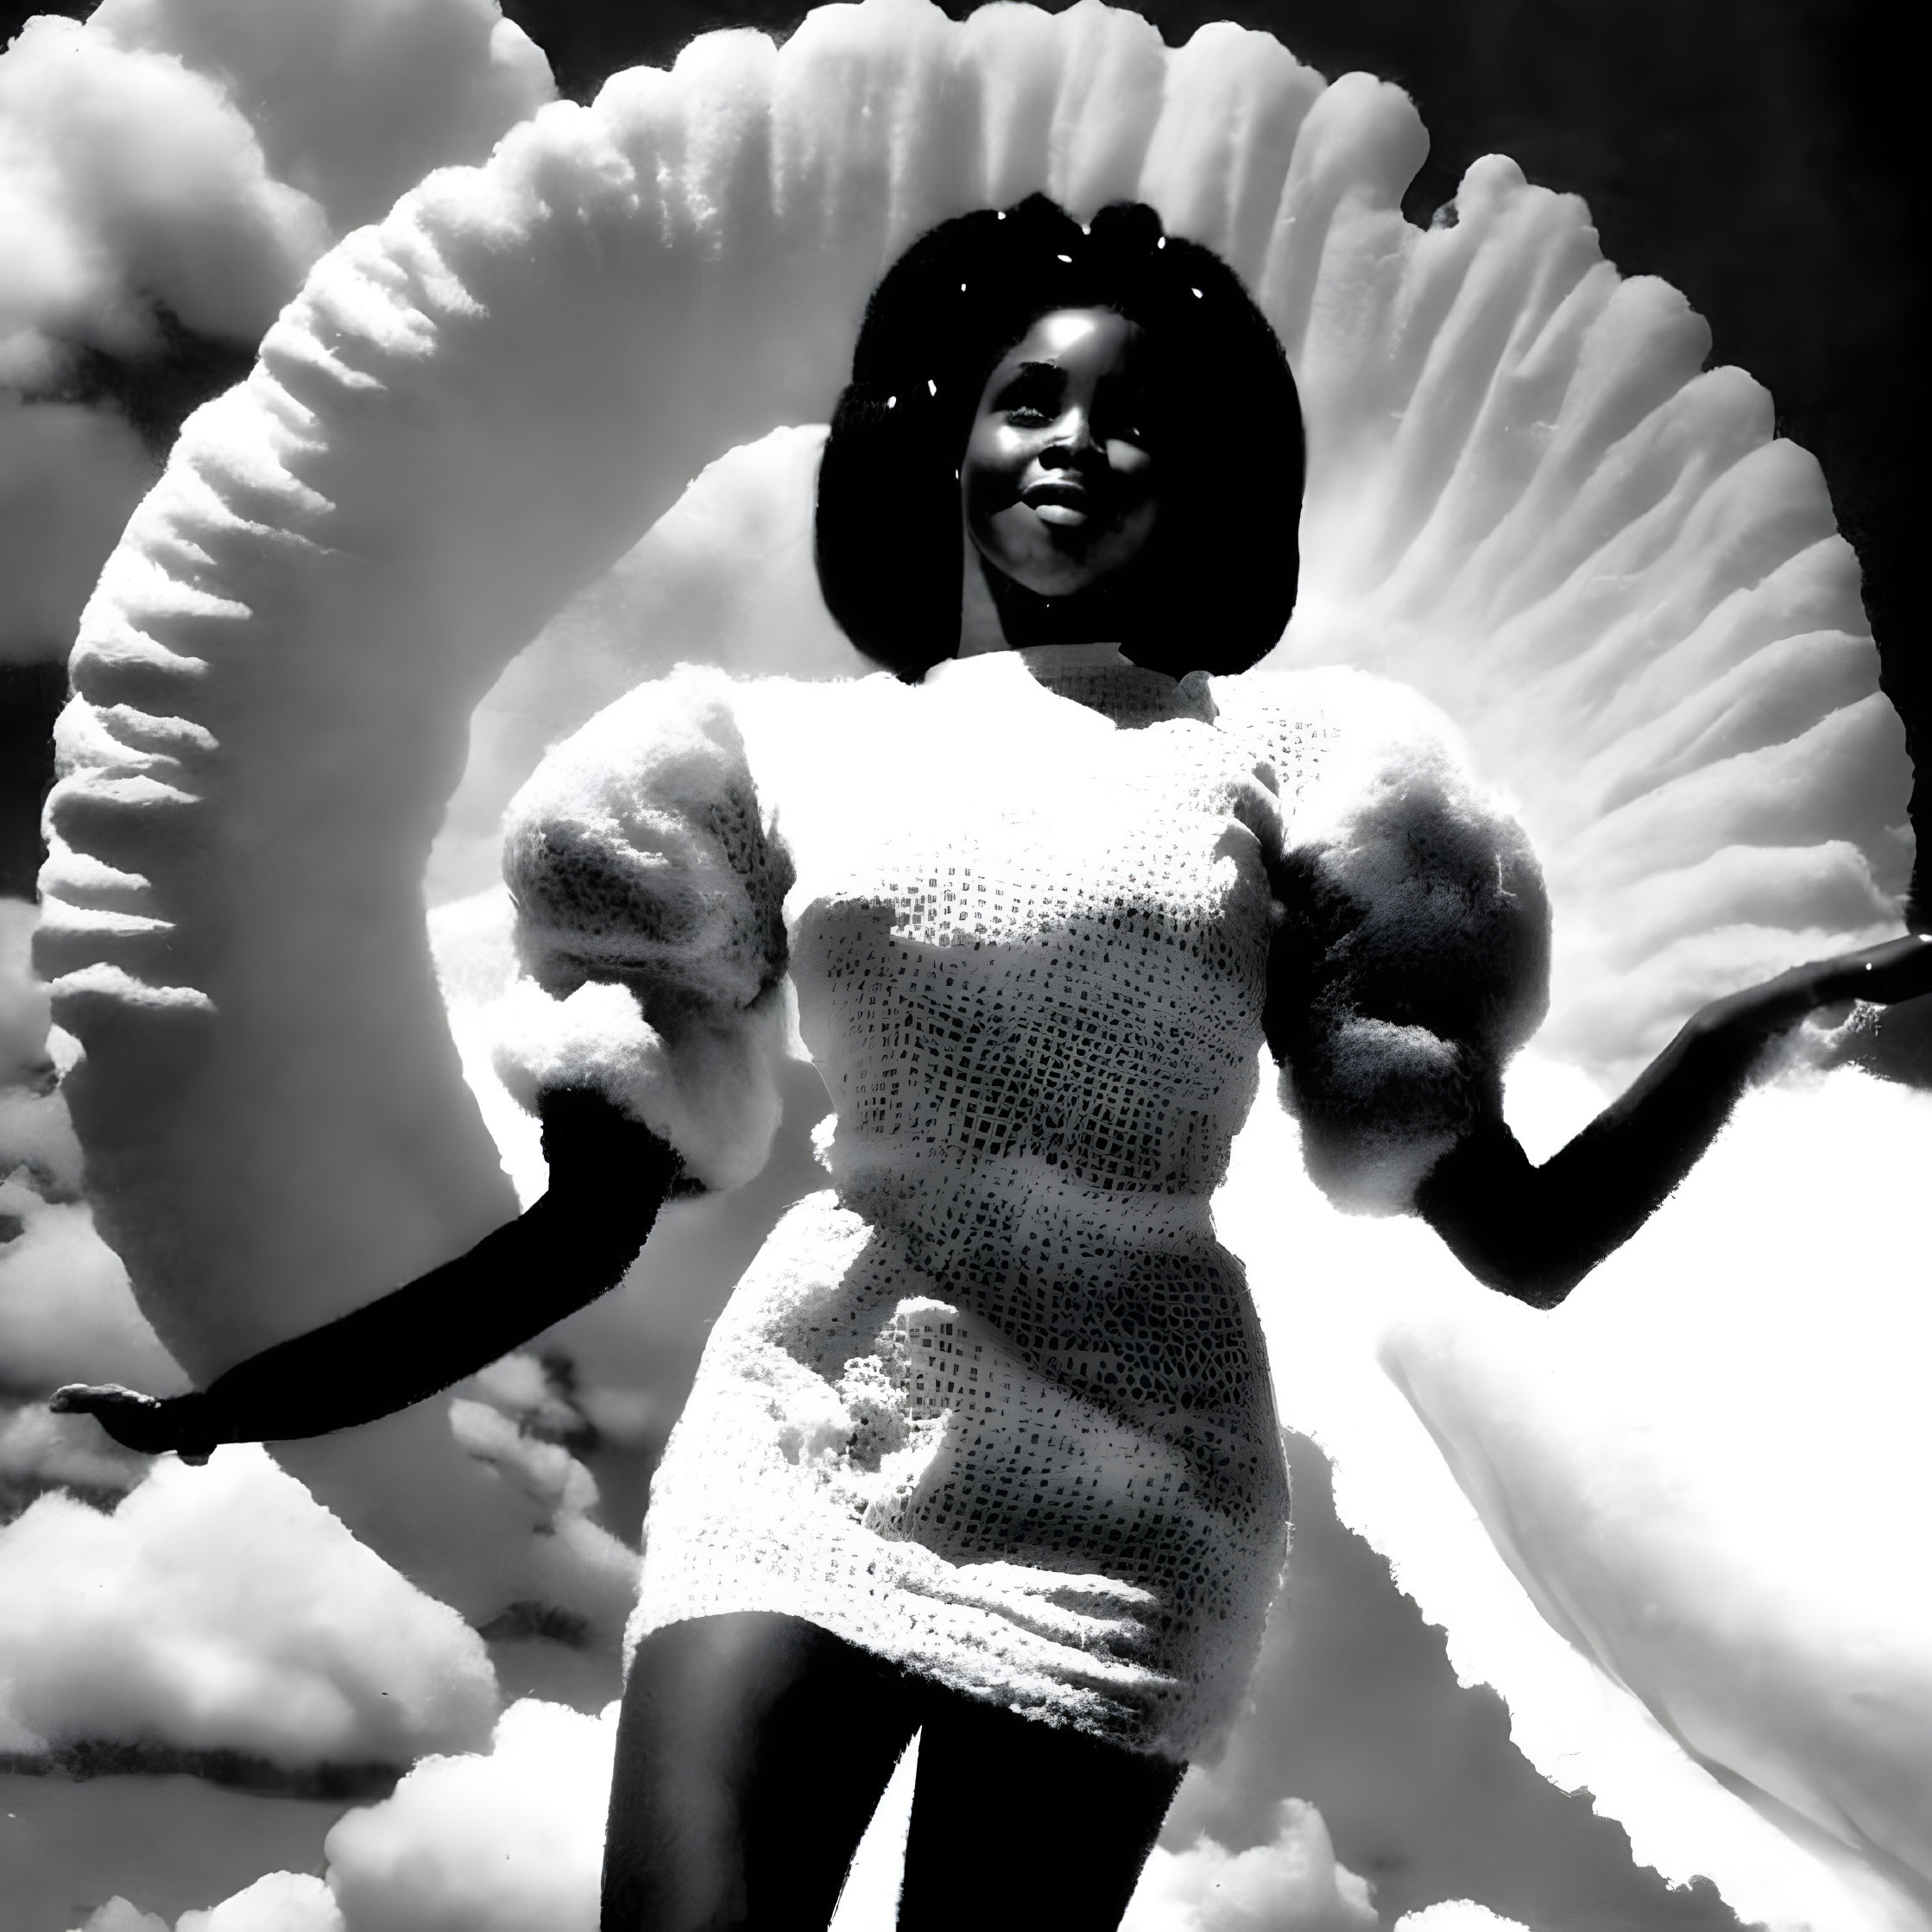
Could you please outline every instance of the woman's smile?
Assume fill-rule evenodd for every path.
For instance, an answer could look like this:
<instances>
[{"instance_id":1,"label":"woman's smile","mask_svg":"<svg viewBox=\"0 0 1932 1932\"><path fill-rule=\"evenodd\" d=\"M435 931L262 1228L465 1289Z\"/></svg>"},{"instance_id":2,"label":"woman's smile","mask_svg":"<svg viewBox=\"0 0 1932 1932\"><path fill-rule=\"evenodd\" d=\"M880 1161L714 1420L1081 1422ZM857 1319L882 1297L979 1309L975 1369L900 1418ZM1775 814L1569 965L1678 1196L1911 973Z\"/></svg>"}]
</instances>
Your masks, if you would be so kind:
<instances>
[{"instance_id":1,"label":"woman's smile","mask_svg":"<svg viewBox=\"0 0 1932 1932\"><path fill-rule=\"evenodd\" d=\"M1044 522L1066 527L1084 527L1094 507L1093 496L1079 480L1061 474L1046 477L1023 488L1019 499Z\"/></svg>"},{"instance_id":2,"label":"woman's smile","mask_svg":"<svg viewBox=\"0 0 1932 1932\"><path fill-rule=\"evenodd\" d=\"M994 369L985 385L961 464L962 502L969 538L989 566L1036 596L1061 598L1093 587L1140 560L1159 515L1159 471L1150 432L1146 344L1140 328L1108 309L1058 310L1042 317Z\"/></svg>"}]
</instances>

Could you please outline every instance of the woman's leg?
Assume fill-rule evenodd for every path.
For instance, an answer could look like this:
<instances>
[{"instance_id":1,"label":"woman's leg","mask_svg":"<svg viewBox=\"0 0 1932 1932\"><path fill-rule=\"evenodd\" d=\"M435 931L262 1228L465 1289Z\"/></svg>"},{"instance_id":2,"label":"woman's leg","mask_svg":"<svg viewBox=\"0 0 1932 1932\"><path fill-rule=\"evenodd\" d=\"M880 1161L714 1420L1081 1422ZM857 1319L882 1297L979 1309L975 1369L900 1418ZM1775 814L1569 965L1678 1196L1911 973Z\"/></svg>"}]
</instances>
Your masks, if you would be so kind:
<instances>
[{"instance_id":1,"label":"woman's leg","mask_svg":"<svg viewBox=\"0 0 1932 1932\"><path fill-rule=\"evenodd\" d=\"M944 1691L926 1702L899 1921L900 1932L960 1932L996 1925L1017 1932L1114 1932L1186 1767L1140 1754Z\"/></svg>"},{"instance_id":2,"label":"woman's leg","mask_svg":"<svg viewBox=\"0 0 1932 1932\"><path fill-rule=\"evenodd\" d=\"M909 1686L898 1670L805 1621L776 1614L749 1613L696 1619L660 1629L641 1642L629 1670L620 1724L605 1856L602 1932L823 1932L832 1913L849 1863L894 1765L919 1720Z\"/></svg>"}]
</instances>

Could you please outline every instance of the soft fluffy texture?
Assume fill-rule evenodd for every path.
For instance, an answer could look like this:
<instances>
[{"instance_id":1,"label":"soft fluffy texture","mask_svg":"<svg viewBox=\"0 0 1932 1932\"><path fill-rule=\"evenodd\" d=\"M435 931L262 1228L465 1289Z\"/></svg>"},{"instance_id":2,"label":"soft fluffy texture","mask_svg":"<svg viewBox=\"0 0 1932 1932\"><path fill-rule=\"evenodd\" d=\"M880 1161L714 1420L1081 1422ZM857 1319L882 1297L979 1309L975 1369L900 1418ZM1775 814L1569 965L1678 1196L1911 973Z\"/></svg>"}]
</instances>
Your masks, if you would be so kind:
<instances>
[{"instance_id":1,"label":"soft fluffy texture","mask_svg":"<svg viewBox=\"0 0 1932 1932\"><path fill-rule=\"evenodd\" d=\"M1268 1843L1233 1853L1208 1837L1179 1852L1156 1847L1120 1932L1371 1932L1380 1925L1367 1882L1339 1865L1319 1814L1305 1803L1289 1798L1279 1806L1276 1832Z\"/></svg>"},{"instance_id":2,"label":"soft fluffy texture","mask_svg":"<svg viewBox=\"0 0 1932 1932\"><path fill-rule=\"evenodd\" d=\"M344 1923L332 1891L321 1879L307 1874L284 1872L268 1873L212 1908L191 1910L180 1915L172 1932L345 1932ZM124 1897L116 1897L97 1910L76 1932L171 1932L166 1917L142 1910Z\"/></svg>"},{"instance_id":3,"label":"soft fluffy texture","mask_svg":"<svg viewBox=\"0 0 1932 1932\"><path fill-rule=\"evenodd\" d=\"M783 900L793 877L782 844L768 837L723 679L688 674L614 704L551 756L511 804L505 828L503 871L516 912L516 945L525 975L502 1005L496 1065L513 1094L528 1106L545 1088L593 1086L676 1146L696 1178L715 1188L742 1184L764 1165L780 1110L772 1067L785 1045Z\"/></svg>"},{"instance_id":4,"label":"soft fluffy texture","mask_svg":"<svg viewBox=\"0 0 1932 1932\"><path fill-rule=\"evenodd\" d=\"M0 1749L31 1757L60 1746L107 1741L186 1752L228 1751L287 1767L408 1761L426 1749L465 1745L481 1737L495 1713L496 1681L482 1642L449 1608L426 1597L355 1539L256 1449L224 1449L201 1470L166 1461L109 1516L58 1494L41 1497L0 1535Z\"/></svg>"},{"instance_id":5,"label":"soft fluffy texture","mask_svg":"<svg viewBox=\"0 0 1932 1932\"><path fill-rule=\"evenodd\" d=\"M199 1368L330 1312L502 1212L486 1152L439 1030L414 898L425 846L461 760L462 719L513 650L623 549L721 446L830 407L866 289L906 240L947 212L1043 186L1076 211L1145 191L1179 230L1222 249L1256 290L1296 363L1310 423L1310 580L1293 654L1377 658L1443 698L1494 769L1550 776L1542 748L1625 719L1619 798L1638 790L1680 866L1739 843L1739 812L1774 792L1783 847L1828 858L1864 931L1890 916L1872 874L1903 812L1904 765L1856 633L1845 547L1816 521L1816 480L1740 376L1691 382L1702 337L1676 298L1601 264L1580 209L1487 162L1473 174L1458 226L1421 235L1396 206L1423 136L1403 96L1359 74L1324 89L1266 36L1214 28L1171 54L1143 21L1089 4L1053 19L1001 8L956 24L912 0L818 14L779 50L756 34L706 35L666 74L618 76L590 110L555 104L508 139L485 169L444 173L328 258L270 334L251 382L196 420L109 570L78 653L43 957L90 1054L76 1091L103 1195L165 1337ZM1661 738L1645 707L1758 651L1765 671L1832 634L1783 707L1719 702L1709 728ZM1509 609L1526 612L1549 669L1535 716L1495 704L1484 638ZM1798 900L1773 880L1726 904L1765 957L1819 938L1810 858ZM1571 766L1540 793L1514 784L1553 875L1597 890L1629 874L1569 864ZM1710 980L1678 964L1622 973L1644 1045ZM1653 671L1600 707L1584 672L1639 619ZM1406 585L1433 628L1398 656L1372 590ZM1604 1013L1575 1051L1626 1057L1632 1028ZM321 1165L356 1211L339 1217L290 1180ZM376 1151L404 1140L428 1169L404 1184ZM205 994L215 1021L151 997L166 986ZM254 827L247 856L222 843L229 824ZM196 1174L246 1175L216 1200ZM194 1079L146 1080L172 1054ZM1571 953L1558 926L1558 1006Z\"/></svg>"},{"instance_id":6,"label":"soft fluffy texture","mask_svg":"<svg viewBox=\"0 0 1932 1932\"><path fill-rule=\"evenodd\" d=\"M492 0L294 0L267 7L250 0L104 0L88 20L88 31L118 47L174 60L218 80L253 127L274 174L314 199L338 236L385 214L399 193L439 167L480 159L505 131L555 97L544 54Z\"/></svg>"},{"instance_id":7,"label":"soft fluffy texture","mask_svg":"<svg viewBox=\"0 0 1932 1932\"><path fill-rule=\"evenodd\" d=\"M1619 1682L1638 1688L1660 1721L1698 1760L1740 1782L1767 1814L1855 1870L1855 1859L1932 1910L1932 1651L1921 1608L1932 1564L1916 1524L1894 1518L1889 1471L1923 1468L1932 1437L1917 1392L1932 1317L1890 1291L1921 1272L1910 1234L1885 1226L1885 1208L1910 1201L1932 1127L1932 1098L1843 1073L1816 1091L1790 1084L1760 1095L1654 1230L1648 1252L1675 1251L1698 1285L1668 1291L1646 1280L1638 1256L1620 1257L1550 1325L1508 1320L1509 1309L1442 1322L1418 1307L1384 1342L1386 1365L1430 1430L1502 1554L1547 1619ZM1804 1560L1793 1563L1792 1525L1804 1525Z\"/></svg>"},{"instance_id":8,"label":"soft fluffy texture","mask_svg":"<svg viewBox=\"0 0 1932 1932\"><path fill-rule=\"evenodd\" d=\"M598 1880L616 1713L614 1706L600 1720L555 1705L525 1700L508 1708L498 1722L489 1754L427 1759L409 1774L388 1801L350 1812L328 1835L329 1879L347 1932L590 1932L597 1922Z\"/></svg>"},{"instance_id":9,"label":"soft fluffy texture","mask_svg":"<svg viewBox=\"0 0 1932 1932\"><path fill-rule=\"evenodd\" d=\"M0 57L0 662L64 656L85 597L126 518L160 468L114 405L47 401L74 379L79 350L138 361L161 352L167 319L200 336L252 344L332 239L382 211L431 167L482 157L502 132L553 95L544 59L489 0L108 0L84 23L49 16L28 20Z\"/></svg>"},{"instance_id":10,"label":"soft fluffy texture","mask_svg":"<svg viewBox=\"0 0 1932 1932\"><path fill-rule=\"evenodd\" d=\"M960 25L895 0L818 15L777 52L757 35L708 36L669 75L622 79L593 110L554 109L483 172L440 180L319 268L245 393L201 420L117 563L88 633L53 894L65 1018L86 1040L95 1102L83 1121L103 1205L151 1313L201 1374L454 1248L508 1207L445 1053L416 924L419 860L461 756L458 720L505 656L724 442L825 410L865 288L897 245L938 215L1045 185L1077 209L1135 191L1236 262L1284 334L1310 411L1311 483L1298 660L1380 663L1436 696L1517 792L1556 898L1556 1004L1546 1038L1596 1066L1627 1067L1711 991L1888 927L1901 866L1904 767L1856 603L1855 574L1804 452L1772 439L1768 402L1738 371L1696 372L1707 338L1676 295L1602 263L1584 211L1493 160L1471 171L1454 226L1420 233L1398 211L1424 137L1404 97L1362 75L1327 86L1266 38L1215 26L1171 54L1141 22L1098 8L986 9ZM1622 1783L1600 1752L1598 1777L1658 1846L1660 1803L1680 1822L1659 1857L1688 1872L1702 1857L1753 1898L1800 1897L1790 1868L1758 1887L1715 1785L1683 1798L1662 1756ZM1507 1601L1443 1588L1465 1652L1504 1682L1552 1771L1588 1758L1594 1704L1510 1676L1544 1626L1512 1632ZM447 1576L477 1567L501 1521L451 1508L448 1473L414 1452L347 1472L414 1561L448 1521L468 1525ZM1349 1437L1342 1494L1417 1580L1436 1533L1406 1499L1461 1508L1417 1459L1382 1486L1373 1430ZM1330 1378L1399 1433L1346 1367L1373 1357L1372 1323ZM1256 1210L1277 1203L1278 1172L1247 1177ZM1358 1281L1369 1263L1344 1246L1332 1279ZM1492 1559L1479 1542L1454 1559L1473 1580ZM1351 1223L1349 1241L1413 1233ZM161 726L191 710L211 736Z\"/></svg>"},{"instance_id":11,"label":"soft fluffy texture","mask_svg":"<svg viewBox=\"0 0 1932 1932\"><path fill-rule=\"evenodd\" d=\"M84 23L47 15L29 20L0 58L0 229L9 238L0 288L0 381L35 385L60 373L59 343L83 342L125 353L156 340L151 304L161 301L191 330L249 340L261 333L330 238L325 221L310 197L271 175L253 128L218 81L175 60L130 50Z\"/></svg>"},{"instance_id":12,"label":"soft fluffy texture","mask_svg":"<svg viewBox=\"0 0 1932 1932\"><path fill-rule=\"evenodd\" d=\"M28 969L28 949L36 915L31 906L0 899L0 1388L15 1396L42 1397L66 1380L113 1379L170 1393L186 1383L135 1304L123 1263L100 1239L83 1198L83 1159L47 1053L48 997ZM0 1491L10 1499L50 1475L98 1490L126 1487L136 1462L77 1418L54 1417L32 1401L0 1422Z\"/></svg>"},{"instance_id":13,"label":"soft fluffy texture","mask_svg":"<svg viewBox=\"0 0 1932 1932\"><path fill-rule=\"evenodd\" d=\"M812 508L824 425L786 426L717 457L619 561L568 603L510 663L471 715L465 767L430 852L424 894L432 908L501 887L503 812L546 750L638 684L688 661L751 675L780 671L792 678L856 677L874 670L831 619L820 597L812 565Z\"/></svg>"},{"instance_id":14,"label":"soft fluffy texture","mask_svg":"<svg viewBox=\"0 0 1932 1932\"><path fill-rule=\"evenodd\" d=\"M751 1608L792 1613L973 1693L1179 1758L1205 1748L1232 1719L1279 1565L1285 1498L1262 1361L1241 1279L1213 1240L1206 1208L1249 1102L1278 891L1305 928L1337 1029L1369 983L1455 1023L1421 1051L1461 1066L1460 1128L1543 991L1535 949L1512 987L1507 944L1471 942L1466 876L1511 879L1533 925L1542 903L1518 836L1468 790L1425 710L1360 676L1266 679L1216 685L1241 721L1221 729L1208 683L1138 671L1108 647L1073 647L943 665L915 691L881 676L843 688L681 675L639 688L554 751L511 808L506 859L526 987L505 1002L518 1080L596 1079L691 1154L676 1059L657 1036L768 1000L788 962L804 1038L836 1106L825 1159L837 1186L783 1222L722 1318L654 1487L637 1632L685 1617ZM1400 1060L1383 1070L1386 1137L1442 1140L1437 1095ZM1310 1105L1339 1114L1327 1064L1303 1070ZM1352 859L1391 840L1408 849L1401 872ZM1458 998L1472 957L1483 961L1482 997Z\"/></svg>"},{"instance_id":15,"label":"soft fluffy texture","mask_svg":"<svg viewBox=\"0 0 1932 1932\"><path fill-rule=\"evenodd\" d=\"M281 1872L268 1874L209 1910L190 1910L179 1919L174 1932L345 1932L344 1922L331 1891L322 1880L308 1874Z\"/></svg>"},{"instance_id":16,"label":"soft fluffy texture","mask_svg":"<svg viewBox=\"0 0 1932 1932\"><path fill-rule=\"evenodd\" d=\"M1916 1386L1926 1316L1911 1211L1932 1131L1927 1097L1844 1071L1754 1094L1705 1161L1656 1219L1550 1315L1488 1295L1417 1222L1342 1217L1297 1174L1292 1125L1257 1108L1216 1207L1224 1237L1245 1259L1270 1339L1281 1410L1334 1457L1336 1512L1392 1560L1398 1582L1444 1633L1457 1676L1503 1692L1516 1745L1544 1775L1623 1824L1636 1857L1680 1885L1707 1873L1741 1917L1787 1932L1924 1932L1923 1879L1895 1864L1926 1817L1923 1749L1912 1765L1932 1664L1921 1602L1926 1550L1913 1527L1927 1430ZM1508 1112L1537 1155L1556 1146L1605 1101L1601 1089L1530 1050L1512 1070ZM1270 1755L1264 1727L1253 1733L1256 1776Z\"/></svg>"},{"instance_id":17,"label":"soft fluffy texture","mask_svg":"<svg viewBox=\"0 0 1932 1932\"><path fill-rule=\"evenodd\" d=\"M1336 1203L1355 1211L1408 1212L1420 1178L1493 1102L1499 1070L1534 1031L1547 1007L1550 912L1537 862L1508 810L1473 780L1447 720L1404 688L1357 672L1333 670L1285 679L1255 676L1216 683L1222 724L1264 752L1292 818L1279 889L1286 913L1274 969L1289 961L1285 986L1277 992L1285 1098L1302 1119L1304 1155L1311 1174Z\"/></svg>"},{"instance_id":18,"label":"soft fluffy texture","mask_svg":"<svg viewBox=\"0 0 1932 1932\"><path fill-rule=\"evenodd\" d=\"M1530 1932L1517 1921L1506 1919L1471 1900L1448 1900L1416 1912L1406 1914L1397 1923L1396 1932Z\"/></svg>"}]
</instances>

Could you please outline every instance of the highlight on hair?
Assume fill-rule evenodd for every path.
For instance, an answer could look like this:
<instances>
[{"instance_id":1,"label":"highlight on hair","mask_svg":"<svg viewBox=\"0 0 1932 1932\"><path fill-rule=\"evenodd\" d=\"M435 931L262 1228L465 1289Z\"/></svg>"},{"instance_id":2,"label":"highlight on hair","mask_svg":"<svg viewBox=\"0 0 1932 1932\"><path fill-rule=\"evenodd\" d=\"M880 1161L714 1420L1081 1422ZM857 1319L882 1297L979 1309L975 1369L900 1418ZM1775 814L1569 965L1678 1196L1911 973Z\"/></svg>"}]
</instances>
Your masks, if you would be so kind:
<instances>
[{"instance_id":1,"label":"highlight on hair","mask_svg":"<svg viewBox=\"0 0 1932 1932\"><path fill-rule=\"evenodd\" d=\"M1071 306L1111 309L1145 331L1163 404L1156 459L1172 479L1116 641L1135 662L1178 676L1196 668L1224 674L1248 668L1278 641L1295 603L1304 451L1298 399L1280 342L1231 268L1208 248L1165 234L1158 214L1142 204L1113 203L1084 228L1043 194L1007 210L969 212L929 230L887 271L870 299L820 466L816 524L817 569L828 608L860 650L912 682L956 652L959 640L963 559L958 466L984 384L993 368L1043 314Z\"/></svg>"}]
</instances>

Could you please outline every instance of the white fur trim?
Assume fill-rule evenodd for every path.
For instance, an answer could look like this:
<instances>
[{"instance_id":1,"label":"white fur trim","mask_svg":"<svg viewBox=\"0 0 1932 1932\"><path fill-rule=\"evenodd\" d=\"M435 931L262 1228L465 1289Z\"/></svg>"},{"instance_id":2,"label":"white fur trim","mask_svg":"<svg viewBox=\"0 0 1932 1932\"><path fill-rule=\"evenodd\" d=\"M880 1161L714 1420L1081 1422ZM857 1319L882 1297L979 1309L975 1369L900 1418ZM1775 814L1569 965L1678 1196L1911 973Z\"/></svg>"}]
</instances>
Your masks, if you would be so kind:
<instances>
[{"instance_id":1,"label":"white fur trim","mask_svg":"<svg viewBox=\"0 0 1932 1932\"><path fill-rule=\"evenodd\" d=\"M565 999L556 999L524 977L496 1006L494 1064L510 1094L532 1111L543 1091L569 1086L590 1086L676 1147L692 1176L713 1190L732 1189L752 1178L766 1164L781 1109L773 1072L785 1051L787 1026L782 988L775 985L751 1006L729 1013L691 1019L669 1037L647 1024L634 994L622 984L587 982Z\"/></svg>"}]
</instances>

